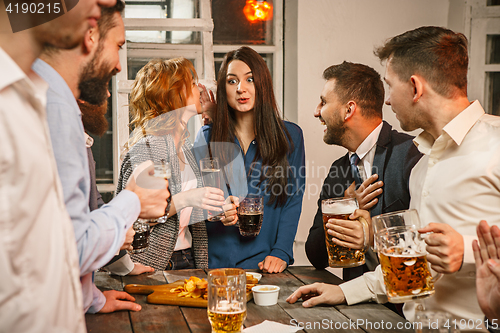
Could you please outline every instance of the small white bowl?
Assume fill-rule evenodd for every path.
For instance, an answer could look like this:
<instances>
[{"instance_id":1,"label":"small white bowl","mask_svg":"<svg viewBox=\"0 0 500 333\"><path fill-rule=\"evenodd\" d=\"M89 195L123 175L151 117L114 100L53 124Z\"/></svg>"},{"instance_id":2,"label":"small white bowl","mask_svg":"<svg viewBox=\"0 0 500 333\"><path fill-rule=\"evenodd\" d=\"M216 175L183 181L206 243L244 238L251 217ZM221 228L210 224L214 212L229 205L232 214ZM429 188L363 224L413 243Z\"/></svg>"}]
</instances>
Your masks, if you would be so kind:
<instances>
[{"instance_id":1,"label":"small white bowl","mask_svg":"<svg viewBox=\"0 0 500 333\"><path fill-rule=\"evenodd\" d=\"M262 276L262 274L255 272L246 272L246 274L251 275L259 281L261 280Z\"/></svg>"},{"instance_id":2,"label":"small white bowl","mask_svg":"<svg viewBox=\"0 0 500 333\"><path fill-rule=\"evenodd\" d=\"M252 290L254 301L256 305L263 306L269 306L277 304L279 293L280 287L272 285L260 285L252 287Z\"/></svg>"}]
</instances>

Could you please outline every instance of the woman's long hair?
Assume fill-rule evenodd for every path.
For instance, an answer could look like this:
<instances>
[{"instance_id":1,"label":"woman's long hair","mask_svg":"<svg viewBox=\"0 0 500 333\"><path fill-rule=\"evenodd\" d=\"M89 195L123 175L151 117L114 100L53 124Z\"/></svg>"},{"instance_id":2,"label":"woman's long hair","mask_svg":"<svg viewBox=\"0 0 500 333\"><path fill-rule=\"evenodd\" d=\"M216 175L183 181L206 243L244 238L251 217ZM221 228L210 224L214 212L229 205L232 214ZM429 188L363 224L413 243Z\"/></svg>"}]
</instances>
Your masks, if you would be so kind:
<instances>
[{"instance_id":1,"label":"woman's long hair","mask_svg":"<svg viewBox=\"0 0 500 333\"><path fill-rule=\"evenodd\" d=\"M125 150L129 149L143 137L148 134L161 135L172 133L174 129L180 126L184 129L178 149L180 149L189 135L185 125L181 121L181 111L178 116L156 118L159 116L171 111L180 109L187 106L187 99L191 96L192 92L191 86L193 78L197 82L197 75L192 63L183 57L166 60L162 59L154 59L148 62L137 74L130 95L131 123L128 125L133 132L125 146Z\"/></svg>"},{"instance_id":2,"label":"woman's long hair","mask_svg":"<svg viewBox=\"0 0 500 333\"><path fill-rule=\"evenodd\" d=\"M244 46L226 54L218 74L217 85L217 111L213 118L213 127L211 137L211 142L234 142L236 135L235 129L236 121L235 110L230 107L227 100L226 86L228 66L232 60L241 60L251 69L254 80L255 93L254 116L254 129L257 145L257 151L254 161L262 158L262 169L260 183L265 181L266 187L266 192L270 194L269 204L275 203L275 207L282 206L286 203L287 197L285 189L288 182L288 170L289 164L286 155L294 149L290 136L280 115L274 94L271 75L265 62L261 56L251 48ZM220 156L224 161L228 159L224 151L217 151L218 144L212 153L216 156ZM274 186L279 186L280 190L277 196L273 190Z\"/></svg>"}]
</instances>

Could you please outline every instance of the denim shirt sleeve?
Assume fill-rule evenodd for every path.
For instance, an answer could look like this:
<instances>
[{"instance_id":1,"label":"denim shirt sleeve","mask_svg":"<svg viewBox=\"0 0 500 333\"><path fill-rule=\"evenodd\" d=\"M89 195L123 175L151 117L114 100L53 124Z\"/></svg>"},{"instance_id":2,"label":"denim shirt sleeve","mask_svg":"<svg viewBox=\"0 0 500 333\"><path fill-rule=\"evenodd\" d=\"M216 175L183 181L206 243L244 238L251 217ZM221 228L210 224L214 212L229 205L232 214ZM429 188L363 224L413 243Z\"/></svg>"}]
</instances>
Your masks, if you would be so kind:
<instances>
[{"instance_id":1,"label":"denim shirt sleeve","mask_svg":"<svg viewBox=\"0 0 500 333\"><path fill-rule=\"evenodd\" d=\"M92 287L93 299L91 307L87 310L87 313L92 314L98 313L104 306L106 302L106 299L104 294L96 287L94 283L92 283Z\"/></svg>"},{"instance_id":2,"label":"denim shirt sleeve","mask_svg":"<svg viewBox=\"0 0 500 333\"><path fill-rule=\"evenodd\" d=\"M78 251L81 276L98 269L107 263L119 249L123 243L127 229L130 228L140 211L140 203L137 195L129 191L124 191L109 203L90 213L89 204L90 178L89 176L88 159L84 142L83 127L79 115L79 111L74 109L78 105L73 105L53 95L47 106L47 116L51 138L59 176L61 180L65 205L73 224Z\"/></svg>"}]
</instances>

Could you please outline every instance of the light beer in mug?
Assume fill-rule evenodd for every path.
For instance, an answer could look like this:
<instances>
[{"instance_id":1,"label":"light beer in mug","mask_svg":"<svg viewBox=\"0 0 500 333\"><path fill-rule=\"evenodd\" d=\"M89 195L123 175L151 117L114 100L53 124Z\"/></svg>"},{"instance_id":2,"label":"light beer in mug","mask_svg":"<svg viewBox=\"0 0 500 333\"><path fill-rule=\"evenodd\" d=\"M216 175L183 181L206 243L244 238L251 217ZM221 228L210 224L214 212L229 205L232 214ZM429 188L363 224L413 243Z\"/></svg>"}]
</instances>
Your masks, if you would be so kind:
<instances>
[{"instance_id":1,"label":"light beer in mug","mask_svg":"<svg viewBox=\"0 0 500 333\"><path fill-rule=\"evenodd\" d=\"M240 332L244 321L246 317L246 310L231 312L216 311L214 312L208 310L208 316L212 326L212 332L219 333L235 333Z\"/></svg>"},{"instance_id":2,"label":"light beer in mug","mask_svg":"<svg viewBox=\"0 0 500 333\"><path fill-rule=\"evenodd\" d=\"M365 249L354 249L337 245L333 243L332 236L328 234L326 225L329 219L336 219L349 220L349 217L358 207L357 201L353 198L335 198L331 199L322 200L322 211L326 245L330 267L354 267L362 265L365 263ZM353 223L358 223L360 222L354 219Z\"/></svg>"},{"instance_id":3,"label":"light beer in mug","mask_svg":"<svg viewBox=\"0 0 500 333\"><path fill-rule=\"evenodd\" d=\"M432 276L429 269L427 260L426 253L405 254L401 254L401 248L390 248L380 250L378 254L384 278L386 289L386 293L391 303L400 303L420 298L428 297L434 293L434 285Z\"/></svg>"},{"instance_id":4,"label":"light beer in mug","mask_svg":"<svg viewBox=\"0 0 500 333\"><path fill-rule=\"evenodd\" d=\"M427 259L426 244L418 230L421 226L417 211L413 209L382 214L371 218L375 233L374 238L384 278L384 282L388 299L392 303L402 303L408 301L417 300L431 296L434 292L434 284L443 274L438 274L433 277L431 273Z\"/></svg>"},{"instance_id":5,"label":"light beer in mug","mask_svg":"<svg viewBox=\"0 0 500 333\"><path fill-rule=\"evenodd\" d=\"M208 318L212 327L212 333L234 333L241 332L243 327L243 323L246 318L247 313L246 300L247 302L246 287L246 274L244 270L236 268L223 268L208 271L208 286L207 290L208 296L208 304L207 308Z\"/></svg>"}]
</instances>

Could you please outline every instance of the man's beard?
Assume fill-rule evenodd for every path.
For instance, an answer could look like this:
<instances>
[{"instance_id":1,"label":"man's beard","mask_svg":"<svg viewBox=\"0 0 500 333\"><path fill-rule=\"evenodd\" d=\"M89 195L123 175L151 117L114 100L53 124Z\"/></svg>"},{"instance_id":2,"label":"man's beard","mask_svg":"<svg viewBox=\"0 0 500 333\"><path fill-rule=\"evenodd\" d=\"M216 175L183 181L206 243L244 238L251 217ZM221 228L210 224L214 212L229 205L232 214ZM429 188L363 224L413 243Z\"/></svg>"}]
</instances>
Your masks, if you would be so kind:
<instances>
[{"instance_id":1,"label":"man's beard","mask_svg":"<svg viewBox=\"0 0 500 333\"><path fill-rule=\"evenodd\" d=\"M323 139L326 144L333 145L337 145L342 146L343 139L346 131L346 128L344 123L340 117L339 115L335 120L334 118L335 124L331 125L327 124L327 129L324 135Z\"/></svg>"},{"instance_id":2,"label":"man's beard","mask_svg":"<svg viewBox=\"0 0 500 333\"><path fill-rule=\"evenodd\" d=\"M79 107L82 113L82 120L85 131L89 133L101 136L107 131L108 127L108 122L105 116L107 109L108 104L106 99L103 104L99 105L94 105L77 99Z\"/></svg>"},{"instance_id":3,"label":"man's beard","mask_svg":"<svg viewBox=\"0 0 500 333\"><path fill-rule=\"evenodd\" d=\"M102 58L102 46L100 45L93 58L84 68L80 77L79 87L80 93L80 99L94 105L102 105L107 100L108 94L108 85L111 78L117 73L116 69L110 70L108 69L113 67ZM103 61L99 61L100 58Z\"/></svg>"}]
</instances>

